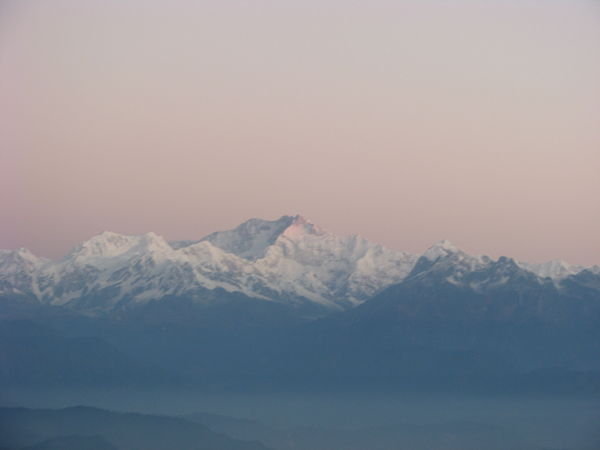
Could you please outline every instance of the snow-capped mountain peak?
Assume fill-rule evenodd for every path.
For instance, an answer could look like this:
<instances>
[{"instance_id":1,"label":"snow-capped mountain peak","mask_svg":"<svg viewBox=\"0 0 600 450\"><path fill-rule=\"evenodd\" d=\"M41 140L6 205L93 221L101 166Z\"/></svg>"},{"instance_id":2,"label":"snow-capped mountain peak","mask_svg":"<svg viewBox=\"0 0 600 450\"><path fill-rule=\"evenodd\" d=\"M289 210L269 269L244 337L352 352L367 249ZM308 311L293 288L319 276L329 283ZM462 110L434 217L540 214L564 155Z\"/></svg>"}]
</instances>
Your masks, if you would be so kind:
<instances>
[{"instance_id":1,"label":"snow-capped mountain peak","mask_svg":"<svg viewBox=\"0 0 600 450\"><path fill-rule=\"evenodd\" d=\"M116 256L128 250L139 238L136 236L129 236L111 232L103 232L85 241L73 249L66 257L67 260L73 258L83 260L96 257L111 257Z\"/></svg>"},{"instance_id":2,"label":"snow-capped mountain peak","mask_svg":"<svg viewBox=\"0 0 600 450\"><path fill-rule=\"evenodd\" d=\"M307 234L316 235L321 235L325 233L322 229L313 223L309 220L299 215L291 217L291 221L285 230L281 234L289 238L296 238ZM283 216L289 218L291 216Z\"/></svg>"},{"instance_id":3,"label":"snow-capped mountain peak","mask_svg":"<svg viewBox=\"0 0 600 450\"><path fill-rule=\"evenodd\" d=\"M39 257L35 255L29 250L25 248L20 248L13 250L0 250L0 269L3 273L20 271L25 269L32 270L48 261L44 258Z\"/></svg>"},{"instance_id":4,"label":"snow-capped mountain peak","mask_svg":"<svg viewBox=\"0 0 600 450\"><path fill-rule=\"evenodd\" d=\"M152 232L141 235L127 235L111 232L104 232L93 237L76 247L64 258L63 262L70 262L75 264L104 265L108 262L117 258L124 258L128 259L134 254L139 254L147 252L168 252L172 250L169 244L160 236Z\"/></svg>"},{"instance_id":5,"label":"snow-capped mountain peak","mask_svg":"<svg viewBox=\"0 0 600 450\"><path fill-rule=\"evenodd\" d=\"M270 221L256 218L250 219L233 229L224 231L220 231L212 233L200 240L209 242L216 247L224 251L249 260L256 260L264 257L266 251L276 240L292 223L294 218L290 216L282 216L280 219Z\"/></svg>"},{"instance_id":6,"label":"snow-capped mountain peak","mask_svg":"<svg viewBox=\"0 0 600 450\"><path fill-rule=\"evenodd\" d=\"M34 288L36 274L40 271L42 267L48 260L38 257L27 249L23 248L13 250L0 250L0 294L13 294L31 296Z\"/></svg>"},{"instance_id":7,"label":"snow-capped mountain peak","mask_svg":"<svg viewBox=\"0 0 600 450\"><path fill-rule=\"evenodd\" d=\"M441 240L436 243L427 249L422 255L425 258L431 261L434 261L442 257L450 256L448 255L462 251L449 241L447 240Z\"/></svg>"},{"instance_id":8,"label":"snow-capped mountain peak","mask_svg":"<svg viewBox=\"0 0 600 450\"><path fill-rule=\"evenodd\" d=\"M292 239L309 234L315 235L324 233L319 227L300 215L292 216L285 215L275 220L268 220L253 218L232 229L212 233L198 241L186 241L172 242L171 247L178 249L202 241L207 241L226 252L230 253L251 261L255 261L264 257L271 246L282 236Z\"/></svg>"}]
</instances>

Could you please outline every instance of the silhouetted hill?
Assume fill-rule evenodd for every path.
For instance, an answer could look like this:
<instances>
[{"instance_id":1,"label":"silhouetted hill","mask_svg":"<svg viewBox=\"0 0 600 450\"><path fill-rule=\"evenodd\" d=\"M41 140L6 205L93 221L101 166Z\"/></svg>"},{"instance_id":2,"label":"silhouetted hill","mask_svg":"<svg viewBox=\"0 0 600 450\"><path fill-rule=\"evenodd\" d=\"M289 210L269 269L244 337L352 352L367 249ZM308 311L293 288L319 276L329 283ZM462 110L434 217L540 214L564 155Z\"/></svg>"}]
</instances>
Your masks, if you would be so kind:
<instances>
[{"instance_id":1,"label":"silhouetted hill","mask_svg":"<svg viewBox=\"0 0 600 450\"><path fill-rule=\"evenodd\" d=\"M105 439L99 436L82 436L74 435L72 436L64 436L48 439L36 444L22 448L22 450L117 450L119 449Z\"/></svg>"},{"instance_id":2,"label":"silhouetted hill","mask_svg":"<svg viewBox=\"0 0 600 450\"><path fill-rule=\"evenodd\" d=\"M196 413L184 416L190 420L209 426L214 430L242 439L257 439L279 450L366 450L384 450L397 449L428 450L432 449L445 450L552 450L535 442L520 432L502 425L468 421L451 421L440 423L421 424L397 423L393 425L377 426L364 426L356 428L339 428L323 426L283 427L268 426L260 422L204 413Z\"/></svg>"},{"instance_id":3,"label":"silhouetted hill","mask_svg":"<svg viewBox=\"0 0 600 450\"><path fill-rule=\"evenodd\" d=\"M124 450L267 450L261 443L241 441L213 432L202 425L178 418L132 413L118 413L90 407L72 407L58 410L14 408L0 408L0 447L15 448L29 447L44 449L54 447L46 447L62 441L69 444L77 441L75 434L82 439L94 439L95 445L111 443L114 447Z\"/></svg>"}]
</instances>

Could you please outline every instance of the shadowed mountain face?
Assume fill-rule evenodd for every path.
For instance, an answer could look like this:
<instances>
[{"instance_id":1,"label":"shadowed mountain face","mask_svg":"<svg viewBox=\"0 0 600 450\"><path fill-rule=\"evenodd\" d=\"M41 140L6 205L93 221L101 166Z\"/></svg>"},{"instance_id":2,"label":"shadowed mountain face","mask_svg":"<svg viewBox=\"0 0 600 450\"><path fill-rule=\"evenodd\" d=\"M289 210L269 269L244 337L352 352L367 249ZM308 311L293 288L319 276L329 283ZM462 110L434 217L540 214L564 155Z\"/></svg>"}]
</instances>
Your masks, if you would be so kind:
<instances>
[{"instance_id":1,"label":"shadowed mountain face","mask_svg":"<svg viewBox=\"0 0 600 450\"><path fill-rule=\"evenodd\" d=\"M86 385L121 386L166 385L176 383L179 379L167 371L127 354L106 341L96 336L76 337L69 337L45 325L29 321L1 321L0 326L0 382L4 385L14 383L33 386L73 386Z\"/></svg>"},{"instance_id":2,"label":"shadowed mountain face","mask_svg":"<svg viewBox=\"0 0 600 450\"><path fill-rule=\"evenodd\" d=\"M0 408L0 448L19 449L56 449L66 450L70 448L85 449L164 450L180 449L199 450L267 450L265 446L257 442L240 441L211 431L203 425L177 418L129 413L117 413L89 407L74 407L60 410L34 410L22 408Z\"/></svg>"},{"instance_id":3,"label":"shadowed mountain face","mask_svg":"<svg viewBox=\"0 0 600 450\"><path fill-rule=\"evenodd\" d=\"M541 278L519 266L514 260L504 257L478 265L478 260L461 252L431 261L424 257L419 260L410 275L402 282L387 289L353 311L349 316L369 316L404 321L428 320L449 323L455 322L469 324L486 321L517 324L534 322L551 326L580 326L584 323L597 323L600 318L600 291L594 288L600 277L586 270L570 277L560 283L548 278Z\"/></svg>"},{"instance_id":4,"label":"shadowed mountain face","mask_svg":"<svg viewBox=\"0 0 600 450\"><path fill-rule=\"evenodd\" d=\"M558 286L550 279L542 279L523 269L507 258L481 264L477 261L467 260L464 255L453 254L433 261L421 257L410 275L402 282L385 290L367 302L349 311L308 324L303 334L290 345L293 350L282 356L281 366L286 373L346 380L357 387L370 380L374 383L426 388L460 387L470 389L491 387L526 390L557 388L555 383L563 383L563 388L576 390L584 386L598 391L600 360L600 295L588 285L596 276L585 272L569 278L570 286Z\"/></svg>"}]
</instances>

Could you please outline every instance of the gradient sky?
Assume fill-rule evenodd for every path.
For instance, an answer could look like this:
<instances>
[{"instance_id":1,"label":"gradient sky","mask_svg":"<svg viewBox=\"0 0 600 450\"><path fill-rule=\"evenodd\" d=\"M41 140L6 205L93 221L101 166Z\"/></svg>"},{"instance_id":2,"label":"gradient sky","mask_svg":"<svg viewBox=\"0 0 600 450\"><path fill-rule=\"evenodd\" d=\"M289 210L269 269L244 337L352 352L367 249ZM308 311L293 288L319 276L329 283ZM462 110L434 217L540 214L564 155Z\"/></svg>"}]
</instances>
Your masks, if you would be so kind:
<instances>
[{"instance_id":1,"label":"gradient sky","mask_svg":"<svg viewBox=\"0 0 600 450\"><path fill-rule=\"evenodd\" d=\"M299 213L337 234L358 234L393 248L420 252L439 239L448 239L469 252L537 261L559 258L582 264L600 264L600 2L593 0L369 1L329 0L227 1L1 0L0 15L0 248L28 247L37 254L58 258L75 244L103 230L131 233L154 231L170 239L198 238L214 230L231 228L249 217L273 218Z\"/></svg>"}]
</instances>

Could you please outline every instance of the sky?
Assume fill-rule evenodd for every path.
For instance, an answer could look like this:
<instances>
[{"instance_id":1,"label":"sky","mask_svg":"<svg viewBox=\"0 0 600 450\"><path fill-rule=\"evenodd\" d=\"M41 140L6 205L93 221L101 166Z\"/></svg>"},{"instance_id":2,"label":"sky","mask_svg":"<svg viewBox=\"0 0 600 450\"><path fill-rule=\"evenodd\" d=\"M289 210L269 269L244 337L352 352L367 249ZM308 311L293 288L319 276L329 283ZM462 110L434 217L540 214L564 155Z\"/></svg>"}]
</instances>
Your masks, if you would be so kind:
<instances>
[{"instance_id":1,"label":"sky","mask_svg":"<svg viewBox=\"0 0 600 450\"><path fill-rule=\"evenodd\" d=\"M447 239L468 252L539 262L556 258L580 264L600 264L600 3L596 0L371 0L172 1L144 0L1 0L0 13L0 248L26 247L40 255L58 258L79 242L105 230L131 234L153 231L170 239L196 239L216 230L229 229L251 217L273 219L285 214L301 214L334 234L356 234L393 248L419 253L438 240Z\"/></svg>"}]
</instances>

